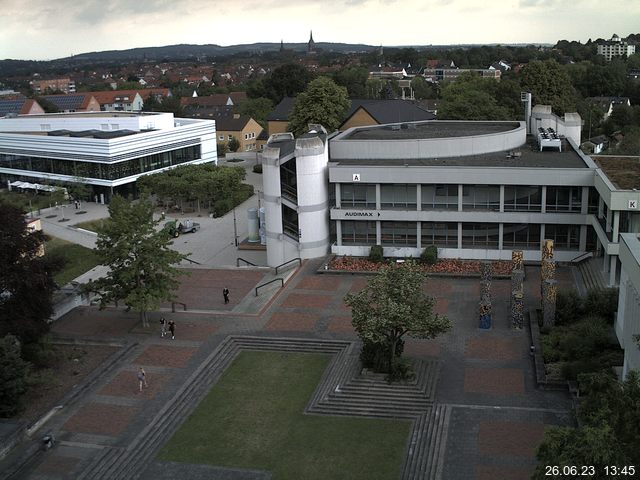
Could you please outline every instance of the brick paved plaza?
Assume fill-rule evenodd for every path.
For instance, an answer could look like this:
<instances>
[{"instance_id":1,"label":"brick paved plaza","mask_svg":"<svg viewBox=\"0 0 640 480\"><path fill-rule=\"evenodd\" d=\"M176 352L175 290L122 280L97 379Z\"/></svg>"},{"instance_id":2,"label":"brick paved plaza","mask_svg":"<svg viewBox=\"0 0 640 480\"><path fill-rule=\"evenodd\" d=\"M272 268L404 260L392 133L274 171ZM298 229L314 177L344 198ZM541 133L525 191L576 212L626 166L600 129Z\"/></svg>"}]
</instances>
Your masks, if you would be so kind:
<instances>
[{"instance_id":1,"label":"brick paved plaza","mask_svg":"<svg viewBox=\"0 0 640 480\"><path fill-rule=\"evenodd\" d=\"M189 305L186 312L154 312L150 314L150 328L142 328L136 315L121 308L100 311L95 307L78 308L52 326L55 336L123 341L122 357L104 371L78 400L52 418L45 428L56 432L60 445L40 458L27 474L39 479L76 478L89 465L94 453L106 446L125 449L143 433L167 404L174 399L200 366L229 334L355 340L349 309L342 300L345 294L361 290L371 276L316 274L321 261L308 261L258 314L243 314L232 309L254 294L253 289L265 276L265 271L193 269L178 291L178 300ZM493 304L493 326L485 332L478 328L479 278L432 278L428 279L425 290L436 298L435 311L450 317L454 325L452 332L433 340L406 339L405 355L418 359L438 360L440 367L435 394L436 403L450 406L451 415L446 425L442 478L448 480L527 479L535 466L535 449L542 437L545 425L570 423L570 400L565 393L540 391L536 388L529 351L529 332L511 330L507 316L510 281L494 279L492 286ZM525 288L527 306L536 306L539 301L539 268L527 268ZM161 315L176 322L176 340L160 338L158 319ZM140 394L137 390L136 370L142 365L148 373L149 387ZM141 478L153 478L152 473L164 470L162 464L151 456ZM560 268L558 274L560 288L572 286L571 270ZM221 292L225 285L231 290L231 303L224 306ZM222 470L210 469L207 477L233 478ZM174 473L179 466L172 465L165 468Z\"/></svg>"}]
</instances>

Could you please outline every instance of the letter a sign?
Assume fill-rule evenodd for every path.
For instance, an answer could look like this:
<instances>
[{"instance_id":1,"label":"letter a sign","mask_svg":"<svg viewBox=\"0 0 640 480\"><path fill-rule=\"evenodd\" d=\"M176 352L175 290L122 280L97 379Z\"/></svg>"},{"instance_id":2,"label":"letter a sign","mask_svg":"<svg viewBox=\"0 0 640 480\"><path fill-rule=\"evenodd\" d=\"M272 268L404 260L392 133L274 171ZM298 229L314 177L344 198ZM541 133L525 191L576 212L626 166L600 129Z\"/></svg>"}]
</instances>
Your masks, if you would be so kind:
<instances>
[{"instance_id":1,"label":"letter a sign","mask_svg":"<svg viewBox=\"0 0 640 480\"><path fill-rule=\"evenodd\" d=\"M359 173L355 173L353 174L352 175L352 181L355 182L360 182L360 175Z\"/></svg>"}]
</instances>

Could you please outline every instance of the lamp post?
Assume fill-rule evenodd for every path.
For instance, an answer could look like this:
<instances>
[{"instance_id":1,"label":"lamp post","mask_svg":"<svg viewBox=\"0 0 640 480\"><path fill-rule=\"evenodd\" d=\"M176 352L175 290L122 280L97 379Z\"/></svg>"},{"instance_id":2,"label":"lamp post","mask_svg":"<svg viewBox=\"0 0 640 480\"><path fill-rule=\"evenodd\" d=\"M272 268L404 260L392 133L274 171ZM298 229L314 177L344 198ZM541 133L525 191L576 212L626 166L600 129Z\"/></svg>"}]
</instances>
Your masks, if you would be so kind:
<instances>
[{"instance_id":1,"label":"lamp post","mask_svg":"<svg viewBox=\"0 0 640 480\"><path fill-rule=\"evenodd\" d=\"M234 206L233 211L233 218L234 232L234 236L235 246L238 247L238 237L237 228L236 211Z\"/></svg>"}]
</instances>

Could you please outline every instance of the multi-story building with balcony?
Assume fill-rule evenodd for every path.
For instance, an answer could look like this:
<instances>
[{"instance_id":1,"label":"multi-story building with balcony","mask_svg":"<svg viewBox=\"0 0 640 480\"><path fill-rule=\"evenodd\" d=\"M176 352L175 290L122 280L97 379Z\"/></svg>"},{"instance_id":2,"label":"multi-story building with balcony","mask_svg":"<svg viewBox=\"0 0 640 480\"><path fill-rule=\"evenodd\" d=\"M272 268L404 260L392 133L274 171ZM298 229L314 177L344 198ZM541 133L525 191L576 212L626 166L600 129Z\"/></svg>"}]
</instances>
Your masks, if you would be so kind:
<instances>
[{"instance_id":1,"label":"multi-story building with balcony","mask_svg":"<svg viewBox=\"0 0 640 480\"><path fill-rule=\"evenodd\" d=\"M612 58L617 57L628 57L634 54L636 50L636 46L620 38L618 35L614 34L610 40L597 44L597 54L605 57L606 61L611 61Z\"/></svg>"}]
</instances>

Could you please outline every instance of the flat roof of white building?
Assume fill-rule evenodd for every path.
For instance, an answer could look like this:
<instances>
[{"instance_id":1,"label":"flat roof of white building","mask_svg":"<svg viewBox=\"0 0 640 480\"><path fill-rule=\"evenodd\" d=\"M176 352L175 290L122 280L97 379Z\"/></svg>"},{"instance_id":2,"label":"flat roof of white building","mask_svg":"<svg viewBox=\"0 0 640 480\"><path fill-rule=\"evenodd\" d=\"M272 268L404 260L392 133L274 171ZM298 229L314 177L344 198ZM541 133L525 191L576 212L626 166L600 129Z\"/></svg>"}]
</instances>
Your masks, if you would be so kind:
<instances>
[{"instance_id":1,"label":"flat roof of white building","mask_svg":"<svg viewBox=\"0 0 640 480\"><path fill-rule=\"evenodd\" d=\"M435 121L414 122L357 128L340 136L340 140L396 140L419 139L431 139L474 136L504 133L520 128L520 122L510 122L506 121L498 122L433 120Z\"/></svg>"}]
</instances>

